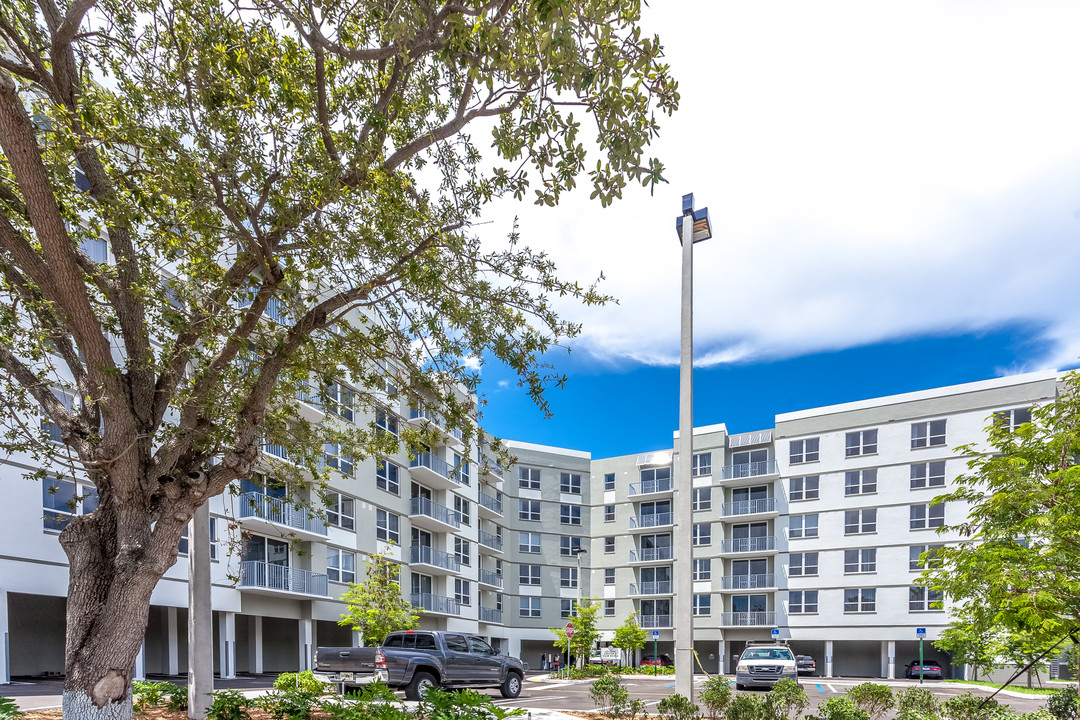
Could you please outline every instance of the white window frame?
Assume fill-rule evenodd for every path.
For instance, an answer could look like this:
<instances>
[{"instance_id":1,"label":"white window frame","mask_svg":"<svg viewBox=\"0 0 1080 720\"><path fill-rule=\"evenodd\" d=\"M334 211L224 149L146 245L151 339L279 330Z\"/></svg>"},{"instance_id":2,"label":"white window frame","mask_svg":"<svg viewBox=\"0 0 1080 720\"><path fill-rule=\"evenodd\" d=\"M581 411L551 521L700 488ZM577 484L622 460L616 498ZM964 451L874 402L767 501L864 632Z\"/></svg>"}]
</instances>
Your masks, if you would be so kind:
<instances>
[{"instance_id":1,"label":"white window frame","mask_svg":"<svg viewBox=\"0 0 1080 720\"><path fill-rule=\"evenodd\" d=\"M877 454L878 450L878 428L867 429L849 432L845 433L845 457L856 457Z\"/></svg>"},{"instance_id":2,"label":"white window frame","mask_svg":"<svg viewBox=\"0 0 1080 720\"><path fill-rule=\"evenodd\" d=\"M541 519L541 504L539 500L519 499L519 521L539 522Z\"/></svg>"},{"instance_id":3,"label":"white window frame","mask_svg":"<svg viewBox=\"0 0 1080 720\"><path fill-rule=\"evenodd\" d=\"M692 529L692 546L697 547L702 547L711 546L712 542L712 534L711 529L712 523L694 523Z\"/></svg>"},{"instance_id":4,"label":"white window frame","mask_svg":"<svg viewBox=\"0 0 1080 720\"><path fill-rule=\"evenodd\" d=\"M789 464L801 464L818 461L820 454L820 437L815 437L789 441Z\"/></svg>"},{"instance_id":5,"label":"white window frame","mask_svg":"<svg viewBox=\"0 0 1080 720\"><path fill-rule=\"evenodd\" d=\"M789 516L789 539L812 538L818 537L819 531L819 515L816 513L793 515Z\"/></svg>"},{"instance_id":6,"label":"white window frame","mask_svg":"<svg viewBox=\"0 0 1080 720\"><path fill-rule=\"evenodd\" d=\"M876 564L876 548L855 548L844 550L844 574L855 574L874 573L877 571Z\"/></svg>"},{"instance_id":7,"label":"white window frame","mask_svg":"<svg viewBox=\"0 0 1080 720\"><path fill-rule=\"evenodd\" d=\"M338 492L330 492L328 500L326 514L327 521L329 525L350 531L355 531L355 499Z\"/></svg>"},{"instance_id":8,"label":"white window frame","mask_svg":"<svg viewBox=\"0 0 1080 720\"><path fill-rule=\"evenodd\" d=\"M519 532L519 552L527 554L539 554L541 551L541 537L539 533Z\"/></svg>"},{"instance_id":9,"label":"white window frame","mask_svg":"<svg viewBox=\"0 0 1080 720\"><path fill-rule=\"evenodd\" d=\"M577 536L568 536L564 535L560 537L560 556L566 556L573 557L574 553L573 552L574 548L582 548L581 537Z\"/></svg>"},{"instance_id":10,"label":"white window frame","mask_svg":"<svg viewBox=\"0 0 1080 720\"><path fill-rule=\"evenodd\" d=\"M869 534L877 532L877 508L859 508L861 509L846 510L844 517L844 534L848 535Z\"/></svg>"},{"instance_id":11,"label":"white window frame","mask_svg":"<svg viewBox=\"0 0 1080 720\"><path fill-rule=\"evenodd\" d=\"M524 489L540 490L541 472L539 468L525 467L519 467L519 488Z\"/></svg>"},{"instance_id":12,"label":"white window frame","mask_svg":"<svg viewBox=\"0 0 1080 720\"><path fill-rule=\"evenodd\" d=\"M876 588L846 588L844 591L844 613L872 613L876 612Z\"/></svg>"},{"instance_id":13,"label":"white window frame","mask_svg":"<svg viewBox=\"0 0 1080 720\"><path fill-rule=\"evenodd\" d=\"M910 490L940 487L944 487L946 483L946 460L910 464Z\"/></svg>"},{"instance_id":14,"label":"white window frame","mask_svg":"<svg viewBox=\"0 0 1080 720\"><path fill-rule=\"evenodd\" d=\"M524 586L541 586L541 566L537 564L519 564L519 585Z\"/></svg>"},{"instance_id":15,"label":"white window frame","mask_svg":"<svg viewBox=\"0 0 1080 720\"><path fill-rule=\"evenodd\" d=\"M788 606L788 612L793 615L798 614L814 614L818 613L819 599L819 590L801 590L799 591L789 591Z\"/></svg>"},{"instance_id":16,"label":"white window frame","mask_svg":"<svg viewBox=\"0 0 1080 720\"><path fill-rule=\"evenodd\" d=\"M454 495L454 509L460 514L460 524L464 526L471 526L471 504L469 500L458 495Z\"/></svg>"},{"instance_id":17,"label":"white window frame","mask_svg":"<svg viewBox=\"0 0 1080 720\"><path fill-rule=\"evenodd\" d=\"M378 488L394 495L400 495L400 466L388 460L382 459L376 459L376 484Z\"/></svg>"},{"instance_id":18,"label":"white window frame","mask_svg":"<svg viewBox=\"0 0 1080 720\"><path fill-rule=\"evenodd\" d=\"M615 490L616 486L616 473L605 473L604 476L604 491L611 491Z\"/></svg>"},{"instance_id":19,"label":"white window frame","mask_svg":"<svg viewBox=\"0 0 1080 720\"><path fill-rule=\"evenodd\" d=\"M564 472L560 474L560 492L570 494L581 494L581 474Z\"/></svg>"},{"instance_id":20,"label":"white window frame","mask_svg":"<svg viewBox=\"0 0 1080 720\"><path fill-rule=\"evenodd\" d=\"M454 589L454 598L460 605L466 607L471 606L471 584L469 580L459 578L455 578Z\"/></svg>"},{"instance_id":21,"label":"white window frame","mask_svg":"<svg viewBox=\"0 0 1080 720\"><path fill-rule=\"evenodd\" d=\"M692 476L696 477L711 476L712 472L711 452L705 452L692 455Z\"/></svg>"},{"instance_id":22,"label":"white window frame","mask_svg":"<svg viewBox=\"0 0 1080 720\"><path fill-rule=\"evenodd\" d=\"M609 504L604 506L604 522L612 522L616 521L616 504Z\"/></svg>"},{"instance_id":23,"label":"white window frame","mask_svg":"<svg viewBox=\"0 0 1080 720\"><path fill-rule=\"evenodd\" d=\"M604 585L616 585L616 568L604 568Z\"/></svg>"},{"instance_id":24,"label":"white window frame","mask_svg":"<svg viewBox=\"0 0 1080 720\"><path fill-rule=\"evenodd\" d=\"M909 515L910 520L909 525L911 530L917 530L938 528L944 526L945 522L945 503L924 503L911 505Z\"/></svg>"},{"instance_id":25,"label":"white window frame","mask_svg":"<svg viewBox=\"0 0 1080 720\"><path fill-rule=\"evenodd\" d=\"M560 504L560 524L574 526L579 526L582 524L581 517L581 506L570 504Z\"/></svg>"},{"instance_id":26,"label":"white window frame","mask_svg":"<svg viewBox=\"0 0 1080 720\"><path fill-rule=\"evenodd\" d=\"M711 594L693 594L693 608L692 612L693 616L711 616Z\"/></svg>"},{"instance_id":27,"label":"white window frame","mask_svg":"<svg viewBox=\"0 0 1080 720\"><path fill-rule=\"evenodd\" d=\"M911 423L911 449L916 449L946 446L946 418L934 420Z\"/></svg>"},{"instance_id":28,"label":"white window frame","mask_svg":"<svg viewBox=\"0 0 1080 720\"><path fill-rule=\"evenodd\" d=\"M912 586L909 590L909 612L940 612L944 610L944 600L943 595L940 590L936 590L922 586Z\"/></svg>"},{"instance_id":29,"label":"white window frame","mask_svg":"<svg viewBox=\"0 0 1080 720\"><path fill-rule=\"evenodd\" d=\"M376 536L378 541L391 542L400 545L400 516L394 513L382 509L376 508Z\"/></svg>"},{"instance_id":30,"label":"white window frame","mask_svg":"<svg viewBox=\"0 0 1080 720\"><path fill-rule=\"evenodd\" d=\"M615 536L605 536L604 541L604 553L614 553L615 551L616 541Z\"/></svg>"},{"instance_id":31,"label":"white window frame","mask_svg":"<svg viewBox=\"0 0 1080 720\"><path fill-rule=\"evenodd\" d=\"M541 597L519 596L519 617L528 618L541 618Z\"/></svg>"},{"instance_id":32,"label":"white window frame","mask_svg":"<svg viewBox=\"0 0 1080 720\"><path fill-rule=\"evenodd\" d=\"M399 424L397 416L388 410L380 408L375 411L375 425L378 430L385 432L395 437L399 437Z\"/></svg>"},{"instance_id":33,"label":"white window frame","mask_svg":"<svg viewBox=\"0 0 1080 720\"><path fill-rule=\"evenodd\" d=\"M870 494L875 494L877 491L877 468L868 468L868 469L845 471L845 496L850 496Z\"/></svg>"},{"instance_id":34,"label":"white window frame","mask_svg":"<svg viewBox=\"0 0 1080 720\"><path fill-rule=\"evenodd\" d=\"M564 567L560 569L560 588L578 588L578 573L576 567Z\"/></svg>"},{"instance_id":35,"label":"white window frame","mask_svg":"<svg viewBox=\"0 0 1080 720\"><path fill-rule=\"evenodd\" d=\"M470 541L459 537L454 537L454 554L457 558L461 566L467 567L471 567L471 545Z\"/></svg>"},{"instance_id":36,"label":"white window frame","mask_svg":"<svg viewBox=\"0 0 1080 720\"><path fill-rule=\"evenodd\" d=\"M794 477L789 480L789 502L794 502L820 499L820 475L810 475L812 476Z\"/></svg>"},{"instance_id":37,"label":"white window frame","mask_svg":"<svg viewBox=\"0 0 1080 720\"><path fill-rule=\"evenodd\" d=\"M711 487L705 487L701 488L692 488L692 511L706 511L712 509L712 498Z\"/></svg>"},{"instance_id":38,"label":"white window frame","mask_svg":"<svg viewBox=\"0 0 1080 720\"><path fill-rule=\"evenodd\" d=\"M921 572L927 567L933 567L940 566L940 560L937 565L924 563L921 558L924 553L937 551L944 549L945 545L941 543L926 544L909 546L909 570ZM934 563L933 558L930 563Z\"/></svg>"},{"instance_id":39,"label":"white window frame","mask_svg":"<svg viewBox=\"0 0 1080 720\"><path fill-rule=\"evenodd\" d=\"M789 576L800 577L817 576L819 571L819 551L811 551L813 552L791 553L789 556L789 568L788 572Z\"/></svg>"},{"instance_id":40,"label":"white window frame","mask_svg":"<svg viewBox=\"0 0 1080 720\"><path fill-rule=\"evenodd\" d=\"M711 558L694 558L692 562L692 581L707 581L711 580Z\"/></svg>"},{"instance_id":41,"label":"white window frame","mask_svg":"<svg viewBox=\"0 0 1080 720\"><path fill-rule=\"evenodd\" d=\"M331 547L327 547L327 574L328 580L332 582L349 583L354 583L356 578L355 570L356 566L356 556L355 552ZM348 569L344 567L347 563L350 567ZM345 563L346 557L350 561Z\"/></svg>"}]
</instances>

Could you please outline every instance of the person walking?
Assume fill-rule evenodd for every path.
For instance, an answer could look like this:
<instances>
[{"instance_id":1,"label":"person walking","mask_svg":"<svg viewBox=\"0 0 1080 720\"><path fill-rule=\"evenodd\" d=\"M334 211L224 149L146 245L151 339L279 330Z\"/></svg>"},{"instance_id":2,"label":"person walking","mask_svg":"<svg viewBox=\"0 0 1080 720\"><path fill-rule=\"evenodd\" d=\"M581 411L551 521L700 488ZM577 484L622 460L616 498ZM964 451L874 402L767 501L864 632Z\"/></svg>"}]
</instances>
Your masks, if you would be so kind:
<instances>
[{"instance_id":1,"label":"person walking","mask_svg":"<svg viewBox=\"0 0 1080 720\"><path fill-rule=\"evenodd\" d=\"M541 670L548 670L548 661L546 653L541 653Z\"/></svg>"}]
</instances>

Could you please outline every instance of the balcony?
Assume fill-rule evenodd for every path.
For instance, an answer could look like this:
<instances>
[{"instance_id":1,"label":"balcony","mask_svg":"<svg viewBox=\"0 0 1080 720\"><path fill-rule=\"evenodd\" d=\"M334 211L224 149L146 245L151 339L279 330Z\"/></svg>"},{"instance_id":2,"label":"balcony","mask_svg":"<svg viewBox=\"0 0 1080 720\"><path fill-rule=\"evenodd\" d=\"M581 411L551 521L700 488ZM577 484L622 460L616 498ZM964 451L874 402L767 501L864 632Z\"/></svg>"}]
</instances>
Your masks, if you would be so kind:
<instances>
[{"instance_id":1,"label":"balcony","mask_svg":"<svg viewBox=\"0 0 1080 720\"><path fill-rule=\"evenodd\" d=\"M443 615L460 616L460 603L455 599L451 597L440 596L427 593L413 593L410 599L413 605L422 608L426 613Z\"/></svg>"},{"instance_id":2,"label":"balcony","mask_svg":"<svg viewBox=\"0 0 1080 720\"><path fill-rule=\"evenodd\" d=\"M424 571L446 575L460 572L460 560L456 555L442 551L432 547L423 545L412 545L410 549L410 565L425 565Z\"/></svg>"},{"instance_id":3,"label":"balcony","mask_svg":"<svg viewBox=\"0 0 1080 720\"><path fill-rule=\"evenodd\" d=\"M488 608L481 606L479 609L479 621L484 623L493 624L503 624L503 611L495 609Z\"/></svg>"},{"instance_id":4,"label":"balcony","mask_svg":"<svg viewBox=\"0 0 1080 720\"><path fill-rule=\"evenodd\" d=\"M478 540L480 545L494 550L499 552L503 552L503 541L501 536L483 531L479 531L478 536Z\"/></svg>"},{"instance_id":5,"label":"balcony","mask_svg":"<svg viewBox=\"0 0 1080 720\"><path fill-rule=\"evenodd\" d=\"M662 479L648 480L628 485L628 494L631 496L656 494L661 493L671 493L673 487L671 478L660 478Z\"/></svg>"},{"instance_id":6,"label":"balcony","mask_svg":"<svg viewBox=\"0 0 1080 720\"><path fill-rule=\"evenodd\" d=\"M720 613L720 626L725 627L773 627L775 612L769 611L767 612L742 612Z\"/></svg>"},{"instance_id":7,"label":"balcony","mask_svg":"<svg viewBox=\"0 0 1080 720\"><path fill-rule=\"evenodd\" d=\"M325 411L321 400L308 383L304 382L298 386L295 394L297 399L301 402L300 411L301 416L312 422L321 422L325 417Z\"/></svg>"},{"instance_id":8,"label":"balcony","mask_svg":"<svg viewBox=\"0 0 1080 720\"><path fill-rule=\"evenodd\" d=\"M728 502L722 504L722 514L726 517L751 515L762 514L775 514L777 510L775 497L769 497L742 501Z\"/></svg>"},{"instance_id":9,"label":"balcony","mask_svg":"<svg viewBox=\"0 0 1080 720\"><path fill-rule=\"evenodd\" d=\"M276 595L300 595L322 597L328 597L328 582L327 575L259 561L244 561L240 563L241 569L239 584L240 589L261 594Z\"/></svg>"},{"instance_id":10,"label":"balcony","mask_svg":"<svg viewBox=\"0 0 1080 720\"><path fill-rule=\"evenodd\" d=\"M649 629L669 628L673 627L671 615L639 615L638 619L641 627Z\"/></svg>"},{"instance_id":11,"label":"balcony","mask_svg":"<svg viewBox=\"0 0 1080 720\"><path fill-rule=\"evenodd\" d=\"M631 583L629 587L629 596L658 595L669 595L673 594L673 583L670 581L658 581L654 582Z\"/></svg>"},{"instance_id":12,"label":"balcony","mask_svg":"<svg viewBox=\"0 0 1080 720\"><path fill-rule=\"evenodd\" d=\"M502 576L496 573L480 569L479 571L478 582L483 585L498 589L503 589L503 580Z\"/></svg>"},{"instance_id":13,"label":"balcony","mask_svg":"<svg viewBox=\"0 0 1080 720\"><path fill-rule=\"evenodd\" d=\"M735 481L772 476L778 474L777 464L775 460L760 461L726 466L721 470L721 480L726 481ZM728 484L740 484L737 482Z\"/></svg>"},{"instance_id":14,"label":"balcony","mask_svg":"<svg viewBox=\"0 0 1080 720\"><path fill-rule=\"evenodd\" d=\"M312 514L309 510L299 508L281 498L273 497L262 493L248 492L240 496L239 508L240 524L245 528L264 533L281 534L282 528L286 528L298 536L310 540L326 540L328 533L327 528L323 519Z\"/></svg>"},{"instance_id":15,"label":"balcony","mask_svg":"<svg viewBox=\"0 0 1080 720\"><path fill-rule=\"evenodd\" d=\"M423 452L410 459L409 468L413 478L434 488L445 489L453 489L459 487L453 467L446 461L429 452Z\"/></svg>"},{"instance_id":16,"label":"balcony","mask_svg":"<svg viewBox=\"0 0 1080 720\"><path fill-rule=\"evenodd\" d=\"M672 525L674 516L670 511L665 513L660 513L632 516L629 522L629 531L637 531Z\"/></svg>"},{"instance_id":17,"label":"balcony","mask_svg":"<svg viewBox=\"0 0 1080 720\"><path fill-rule=\"evenodd\" d=\"M629 561L632 563L650 563L668 561L673 560L673 551L672 547L661 547L657 548L646 548L636 551L630 551L630 557Z\"/></svg>"},{"instance_id":18,"label":"balcony","mask_svg":"<svg viewBox=\"0 0 1080 720\"><path fill-rule=\"evenodd\" d=\"M460 513L425 497L413 497L410 501L410 519L413 525L437 532L445 532L460 529Z\"/></svg>"},{"instance_id":19,"label":"balcony","mask_svg":"<svg viewBox=\"0 0 1080 720\"><path fill-rule=\"evenodd\" d=\"M763 552L775 551L776 547L776 536L760 536L762 537L738 538L729 538L721 540L721 552L727 553Z\"/></svg>"},{"instance_id":20,"label":"balcony","mask_svg":"<svg viewBox=\"0 0 1080 720\"><path fill-rule=\"evenodd\" d=\"M775 576L771 573L766 574L756 574L725 576L720 578L722 590L739 590L756 589L775 588Z\"/></svg>"},{"instance_id":21,"label":"balcony","mask_svg":"<svg viewBox=\"0 0 1080 720\"><path fill-rule=\"evenodd\" d=\"M503 503L501 497L490 495L481 491L478 495L478 505L481 516L492 518L501 518L503 514Z\"/></svg>"},{"instance_id":22,"label":"balcony","mask_svg":"<svg viewBox=\"0 0 1080 720\"><path fill-rule=\"evenodd\" d=\"M285 446L281 445L267 443L263 442L260 446L260 450L265 454L287 462L292 462L292 461Z\"/></svg>"}]
</instances>

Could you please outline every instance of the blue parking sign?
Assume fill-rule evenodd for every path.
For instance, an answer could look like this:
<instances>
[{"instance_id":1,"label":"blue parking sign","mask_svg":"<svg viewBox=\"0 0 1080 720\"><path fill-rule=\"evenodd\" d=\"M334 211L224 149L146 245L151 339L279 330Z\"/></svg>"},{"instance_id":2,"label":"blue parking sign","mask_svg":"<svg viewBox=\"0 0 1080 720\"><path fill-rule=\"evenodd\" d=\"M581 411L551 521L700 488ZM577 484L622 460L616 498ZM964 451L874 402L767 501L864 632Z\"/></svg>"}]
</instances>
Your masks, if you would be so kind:
<instances>
[{"instance_id":1,"label":"blue parking sign","mask_svg":"<svg viewBox=\"0 0 1080 720\"><path fill-rule=\"evenodd\" d=\"M659 636L659 631L657 630L653 630L652 632L652 636L655 638Z\"/></svg>"},{"instance_id":2,"label":"blue parking sign","mask_svg":"<svg viewBox=\"0 0 1080 720\"><path fill-rule=\"evenodd\" d=\"M926 635L926 629L924 628L916 628L916 634L918 638L924 638Z\"/></svg>"}]
</instances>

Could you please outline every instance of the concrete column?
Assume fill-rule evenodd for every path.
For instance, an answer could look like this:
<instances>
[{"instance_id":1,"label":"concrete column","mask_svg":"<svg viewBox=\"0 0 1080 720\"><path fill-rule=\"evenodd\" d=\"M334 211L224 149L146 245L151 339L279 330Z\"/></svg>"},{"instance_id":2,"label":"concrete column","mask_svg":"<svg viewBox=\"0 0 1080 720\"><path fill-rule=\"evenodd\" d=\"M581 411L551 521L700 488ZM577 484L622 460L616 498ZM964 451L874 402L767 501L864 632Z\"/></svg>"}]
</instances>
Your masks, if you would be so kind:
<instances>
[{"instance_id":1,"label":"concrete column","mask_svg":"<svg viewBox=\"0 0 1080 720\"><path fill-rule=\"evenodd\" d=\"M222 679L232 679L236 677L236 641L235 622L236 612L220 612L219 617L219 674Z\"/></svg>"},{"instance_id":2,"label":"concrete column","mask_svg":"<svg viewBox=\"0 0 1080 720\"><path fill-rule=\"evenodd\" d=\"M884 676L888 679L895 679L896 675L896 656L895 641L891 640L886 643L887 661L887 665L886 672Z\"/></svg>"},{"instance_id":3,"label":"concrete column","mask_svg":"<svg viewBox=\"0 0 1080 720\"><path fill-rule=\"evenodd\" d=\"M833 657L834 641L830 640L825 640L825 668L824 677L833 677Z\"/></svg>"},{"instance_id":4,"label":"concrete column","mask_svg":"<svg viewBox=\"0 0 1080 720\"><path fill-rule=\"evenodd\" d=\"M311 668L311 658L313 650L314 634L314 621L309 619L303 619L299 621L299 671L303 671Z\"/></svg>"},{"instance_id":5,"label":"concrete column","mask_svg":"<svg viewBox=\"0 0 1080 720\"><path fill-rule=\"evenodd\" d=\"M727 656L727 644L725 640L720 640L718 643L718 650L719 656L718 670L720 674L729 674L733 671L729 669L729 660Z\"/></svg>"},{"instance_id":6,"label":"concrete column","mask_svg":"<svg viewBox=\"0 0 1080 720\"><path fill-rule=\"evenodd\" d=\"M2 641L2 645L0 645L0 684L10 684L10 645L7 592L3 589L0 589L0 641Z\"/></svg>"},{"instance_id":7,"label":"concrete column","mask_svg":"<svg viewBox=\"0 0 1080 720\"><path fill-rule=\"evenodd\" d=\"M521 658L521 639L512 636L509 641L509 653L511 656ZM534 671L540 667L533 667Z\"/></svg>"},{"instance_id":8,"label":"concrete column","mask_svg":"<svg viewBox=\"0 0 1080 720\"><path fill-rule=\"evenodd\" d=\"M249 660L251 672L258 674L263 674L263 618L260 616L251 617L252 624L249 630Z\"/></svg>"},{"instance_id":9,"label":"concrete column","mask_svg":"<svg viewBox=\"0 0 1080 720\"><path fill-rule=\"evenodd\" d=\"M167 648L166 671L168 675L175 676L180 674L179 651L178 609L174 607L167 607L166 612L167 636Z\"/></svg>"},{"instance_id":10,"label":"concrete column","mask_svg":"<svg viewBox=\"0 0 1080 720\"><path fill-rule=\"evenodd\" d=\"M213 645L210 564L209 506L205 503L196 510L189 527L189 572L188 591L189 595L188 634L188 717L194 720L204 720L210 701L210 696L213 691Z\"/></svg>"},{"instance_id":11,"label":"concrete column","mask_svg":"<svg viewBox=\"0 0 1080 720\"><path fill-rule=\"evenodd\" d=\"M145 666L146 646L145 637L137 655L135 661L132 678L133 680L144 681L146 678Z\"/></svg>"},{"instance_id":12,"label":"concrete column","mask_svg":"<svg viewBox=\"0 0 1080 720\"><path fill-rule=\"evenodd\" d=\"M362 647L364 644L362 635L359 631L355 629L351 631L352 635L352 645L355 647Z\"/></svg>"}]
</instances>

